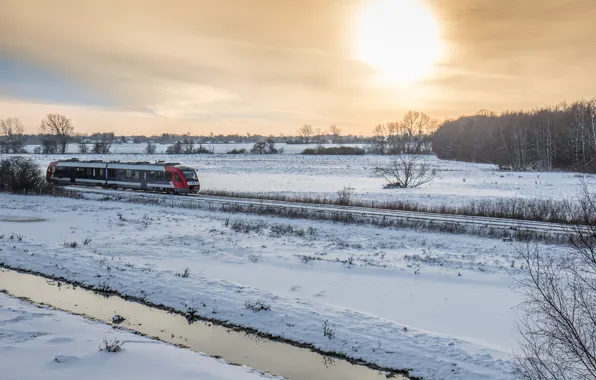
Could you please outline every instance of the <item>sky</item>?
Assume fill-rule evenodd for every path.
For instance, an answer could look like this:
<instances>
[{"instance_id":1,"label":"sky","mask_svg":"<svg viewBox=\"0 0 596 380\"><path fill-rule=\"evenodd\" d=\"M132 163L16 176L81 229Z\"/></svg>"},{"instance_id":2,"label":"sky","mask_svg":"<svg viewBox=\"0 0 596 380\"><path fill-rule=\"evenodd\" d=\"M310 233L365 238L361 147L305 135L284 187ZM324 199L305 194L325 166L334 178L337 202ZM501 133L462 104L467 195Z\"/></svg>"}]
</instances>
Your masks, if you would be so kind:
<instances>
[{"instance_id":1,"label":"sky","mask_svg":"<svg viewBox=\"0 0 596 380\"><path fill-rule=\"evenodd\" d=\"M596 51L593 38L596 33L596 0L225 0L0 0L0 118L19 117L29 132L37 132L40 120L48 113L61 113L72 119L76 131L83 134L97 131L130 134L190 133L195 134L222 133L292 135L304 123L323 130L334 123L346 133L369 135L376 124L399 120L407 110L421 111L439 119L474 113L482 109L495 111L527 108L596 97Z\"/></svg>"}]
</instances>

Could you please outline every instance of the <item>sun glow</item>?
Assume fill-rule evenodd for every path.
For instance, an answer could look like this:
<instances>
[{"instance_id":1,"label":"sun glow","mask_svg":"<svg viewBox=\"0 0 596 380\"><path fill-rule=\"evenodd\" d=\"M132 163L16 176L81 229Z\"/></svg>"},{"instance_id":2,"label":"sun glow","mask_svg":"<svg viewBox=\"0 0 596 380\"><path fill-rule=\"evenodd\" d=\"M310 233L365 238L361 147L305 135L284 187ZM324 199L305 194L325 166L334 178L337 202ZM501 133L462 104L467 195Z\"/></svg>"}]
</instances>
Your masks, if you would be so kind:
<instances>
[{"instance_id":1,"label":"sun glow","mask_svg":"<svg viewBox=\"0 0 596 380\"><path fill-rule=\"evenodd\" d=\"M375 0L363 9L358 15L356 33L356 59L367 64L379 73L377 79L383 83L392 83L407 84L422 79L428 75L443 53L443 44L438 24L431 10L426 7L421 0Z\"/></svg>"}]
</instances>

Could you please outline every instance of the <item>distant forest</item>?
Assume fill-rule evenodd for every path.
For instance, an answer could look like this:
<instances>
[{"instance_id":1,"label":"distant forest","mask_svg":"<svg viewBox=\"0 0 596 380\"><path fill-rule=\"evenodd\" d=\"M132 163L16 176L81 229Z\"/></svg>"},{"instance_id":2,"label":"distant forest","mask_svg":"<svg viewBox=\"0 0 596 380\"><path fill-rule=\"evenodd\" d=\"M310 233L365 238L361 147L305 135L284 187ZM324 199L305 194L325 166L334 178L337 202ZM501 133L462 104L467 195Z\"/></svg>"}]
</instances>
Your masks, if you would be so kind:
<instances>
[{"instance_id":1,"label":"distant forest","mask_svg":"<svg viewBox=\"0 0 596 380\"><path fill-rule=\"evenodd\" d=\"M555 169L575 170L583 172L596 172L596 99L530 110L495 113L484 111L472 116L464 116L457 119L444 121L432 137L432 148L436 155L442 159L492 163L503 169L522 171L530 170L547 171Z\"/></svg>"}]
</instances>

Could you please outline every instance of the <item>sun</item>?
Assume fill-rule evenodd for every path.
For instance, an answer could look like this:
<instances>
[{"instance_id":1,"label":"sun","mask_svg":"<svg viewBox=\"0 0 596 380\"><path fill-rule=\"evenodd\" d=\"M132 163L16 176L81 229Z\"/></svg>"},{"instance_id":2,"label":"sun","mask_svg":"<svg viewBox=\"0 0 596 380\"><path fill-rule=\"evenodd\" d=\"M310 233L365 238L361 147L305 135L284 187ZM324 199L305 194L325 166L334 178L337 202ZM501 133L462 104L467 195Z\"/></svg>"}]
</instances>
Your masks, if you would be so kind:
<instances>
[{"instance_id":1,"label":"sun","mask_svg":"<svg viewBox=\"0 0 596 380\"><path fill-rule=\"evenodd\" d=\"M355 58L371 66L380 75L376 78L384 83L399 83L406 84L422 79L429 74L433 66L439 59L443 52L443 44L438 23L434 16L433 12L424 5L421 0L375 0L366 5L357 16L355 52Z\"/></svg>"}]
</instances>

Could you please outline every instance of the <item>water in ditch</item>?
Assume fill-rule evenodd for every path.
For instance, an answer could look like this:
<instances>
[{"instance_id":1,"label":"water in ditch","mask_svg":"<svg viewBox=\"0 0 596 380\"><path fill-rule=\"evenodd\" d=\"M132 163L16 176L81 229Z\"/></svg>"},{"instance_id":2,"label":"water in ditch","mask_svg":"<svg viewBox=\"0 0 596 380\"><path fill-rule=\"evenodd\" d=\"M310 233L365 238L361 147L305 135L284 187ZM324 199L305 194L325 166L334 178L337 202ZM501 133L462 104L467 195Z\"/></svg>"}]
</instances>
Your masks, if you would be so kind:
<instances>
[{"instance_id":1,"label":"water in ditch","mask_svg":"<svg viewBox=\"0 0 596 380\"><path fill-rule=\"evenodd\" d=\"M342 359L327 357L307 349L259 337L253 334L235 331L228 328L205 322L197 321L190 324L184 316L122 299L121 297L100 295L73 285L62 283L37 276L4 269L0 269L0 290L5 290L10 295L29 299L33 302L43 304L110 323L115 313L125 318L121 326L170 343L182 345L192 350L221 358L232 363L244 365L292 380L381 380L389 377L407 379L398 375L390 375L386 372L371 369L365 366L352 364Z\"/></svg>"}]
</instances>

